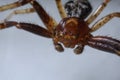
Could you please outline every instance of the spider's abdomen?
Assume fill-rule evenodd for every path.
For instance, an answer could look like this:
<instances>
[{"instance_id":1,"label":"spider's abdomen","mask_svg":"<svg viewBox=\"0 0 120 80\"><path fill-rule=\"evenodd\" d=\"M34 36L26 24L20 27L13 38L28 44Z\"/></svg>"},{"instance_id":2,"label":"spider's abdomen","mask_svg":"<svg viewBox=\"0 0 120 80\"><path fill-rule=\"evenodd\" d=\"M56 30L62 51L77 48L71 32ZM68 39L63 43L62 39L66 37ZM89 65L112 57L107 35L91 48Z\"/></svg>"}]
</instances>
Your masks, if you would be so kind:
<instances>
[{"instance_id":1,"label":"spider's abdomen","mask_svg":"<svg viewBox=\"0 0 120 80\"><path fill-rule=\"evenodd\" d=\"M57 27L56 26L55 33L55 37L62 43L67 47L73 47L77 44L82 43L80 42L87 41L85 39L87 38L85 37L88 33L89 35L89 28L86 23L85 21L78 19L80 18L73 17L69 17L71 18L65 18L62 20L61 21Z\"/></svg>"},{"instance_id":2,"label":"spider's abdomen","mask_svg":"<svg viewBox=\"0 0 120 80\"><path fill-rule=\"evenodd\" d=\"M65 10L69 18L70 17L74 17L72 16L76 17L79 17L81 19L85 19L92 11L92 7L88 0L69 0L65 5Z\"/></svg>"}]
</instances>

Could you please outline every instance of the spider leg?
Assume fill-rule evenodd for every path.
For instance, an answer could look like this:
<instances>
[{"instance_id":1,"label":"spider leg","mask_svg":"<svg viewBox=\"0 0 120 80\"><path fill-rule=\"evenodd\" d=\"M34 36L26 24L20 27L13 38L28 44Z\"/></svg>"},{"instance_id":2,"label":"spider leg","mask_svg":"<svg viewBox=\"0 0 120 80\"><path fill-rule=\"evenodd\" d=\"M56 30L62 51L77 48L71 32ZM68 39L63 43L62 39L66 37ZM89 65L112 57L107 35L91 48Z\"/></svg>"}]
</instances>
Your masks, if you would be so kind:
<instances>
[{"instance_id":1,"label":"spider leg","mask_svg":"<svg viewBox=\"0 0 120 80\"><path fill-rule=\"evenodd\" d=\"M42 20L43 22L46 26L50 32L53 32L54 26L55 28L57 26L57 22L51 17L50 17L42 7L39 3L38 5L38 2L34 0L19 0L19 1L6 5L0 7L0 11L4 11L10 9L16 8L17 7L22 6L28 3L32 3L30 4L32 5L34 9Z\"/></svg>"},{"instance_id":2,"label":"spider leg","mask_svg":"<svg viewBox=\"0 0 120 80\"><path fill-rule=\"evenodd\" d=\"M120 41L112 38L111 37L103 36L97 36L90 38L88 41L87 45L94 48L104 51L114 53L112 54L116 54L120 56Z\"/></svg>"},{"instance_id":3,"label":"spider leg","mask_svg":"<svg viewBox=\"0 0 120 80\"><path fill-rule=\"evenodd\" d=\"M33 0L19 0L19 1L9 4L1 6L0 7L0 12L3 11L10 9L16 8L24 5L32 1Z\"/></svg>"},{"instance_id":4,"label":"spider leg","mask_svg":"<svg viewBox=\"0 0 120 80\"><path fill-rule=\"evenodd\" d=\"M119 17L120 19L120 12L114 12L116 13L112 13L102 18L95 23L91 28L90 32L93 32L99 29L100 28L109 21L113 18L115 17Z\"/></svg>"},{"instance_id":5,"label":"spider leg","mask_svg":"<svg viewBox=\"0 0 120 80\"><path fill-rule=\"evenodd\" d=\"M11 13L6 17L4 21L8 21L12 16L20 14L23 14L32 13L36 11L32 8L28 8L28 9L16 10Z\"/></svg>"},{"instance_id":6,"label":"spider leg","mask_svg":"<svg viewBox=\"0 0 120 80\"><path fill-rule=\"evenodd\" d=\"M67 17L67 15L63 6L61 0L55 0L57 7L59 11L61 17L63 18Z\"/></svg>"},{"instance_id":7,"label":"spider leg","mask_svg":"<svg viewBox=\"0 0 120 80\"><path fill-rule=\"evenodd\" d=\"M99 15L107 5L110 0L104 0L104 2L97 8L98 9L94 11L96 12L92 12L94 13L89 17L88 18L86 21L88 25L92 23Z\"/></svg>"},{"instance_id":8,"label":"spider leg","mask_svg":"<svg viewBox=\"0 0 120 80\"><path fill-rule=\"evenodd\" d=\"M14 26L15 26L19 29L22 29L30 32L44 37L51 38L52 36L51 32L49 32L49 31L45 29L40 26L34 24L26 23L21 23L23 22L19 23L14 21L7 21L3 23L0 23L0 29L3 29L8 28Z\"/></svg>"},{"instance_id":9,"label":"spider leg","mask_svg":"<svg viewBox=\"0 0 120 80\"><path fill-rule=\"evenodd\" d=\"M0 6L0 12L10 9L11 9L21 6L17 3L19 2L15 2L7 5Z\"/></svg>"},{"instance_id":10,"label":"spider leg","mask_svg":"<svg viewBox=\"0 0 120 80\"><path fill-rule=\"evenodd\" d=\"M36 11L39 16L42 20L43 22L46 26L50 32L53 32L54 29L57 25L57 23L51 16L50 17L40 4L37 4L39 3L35 1L31 1L31 4Z\"/></svg>"}]
</instances>

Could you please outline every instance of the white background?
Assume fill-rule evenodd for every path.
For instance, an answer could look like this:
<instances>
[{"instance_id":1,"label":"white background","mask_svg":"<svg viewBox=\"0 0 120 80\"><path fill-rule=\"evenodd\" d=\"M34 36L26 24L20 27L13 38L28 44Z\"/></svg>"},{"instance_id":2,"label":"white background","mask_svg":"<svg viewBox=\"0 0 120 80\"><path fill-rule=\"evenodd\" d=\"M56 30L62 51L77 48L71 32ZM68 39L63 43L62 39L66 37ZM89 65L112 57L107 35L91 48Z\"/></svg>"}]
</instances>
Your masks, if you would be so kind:
<instances>
[{"instance_id":1,"label":"white background","mask_svg":"<svg viewBox=\"0 0 120 80\"><path fill-rule=\"evenodd\" d=\"M72 49L65 49L64 53L59 53L55 50L51 39L44 38L30 33L23 30L16 29L15 27L11 27L13 28L5 29L0 31L0 80L120 80L120 57L116 55L101 51L86 46L84 52L80 55L76 55L74 54ZM97 35L111 36L120 40L120 19L118 18L114 18L108 23L103 27L97 31L93 33L94 36ZM39 0L39 3L42 4L49 14L59 22L61 19L58 13L54 0ZM38 24L42 26L44 26L38 17L36 13L32 13L34 14L19 15L15 16L10 19L16 21L28 22ZM111 1L105 9L97 19L97 20L106 15L113 12L120 12L120 0L111 0ZM94 10L93 11L101 4L103 0L90 0ZM4 20L5 17L13 11L14 10L9 10L4 12L0 12L0 20ZM2 5L10 3L17 1L18 0L0 0L0 5ZM32 6L28 4L28 5L18 8L21 9L30 7ZM63 3L68 0L62 0L64 2Z\"/></svg>"}]
</instances>

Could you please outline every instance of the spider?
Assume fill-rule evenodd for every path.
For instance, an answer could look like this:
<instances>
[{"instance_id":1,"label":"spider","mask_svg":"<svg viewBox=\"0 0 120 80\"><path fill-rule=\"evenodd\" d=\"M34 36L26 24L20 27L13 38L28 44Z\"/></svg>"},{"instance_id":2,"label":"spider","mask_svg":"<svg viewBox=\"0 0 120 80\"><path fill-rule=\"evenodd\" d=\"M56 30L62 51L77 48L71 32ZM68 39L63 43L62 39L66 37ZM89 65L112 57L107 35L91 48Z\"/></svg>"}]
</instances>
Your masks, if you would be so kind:
<instances>
[{"instance_id":1,"label":"spider","mask_svg":"<svg viewBox=\"0 0 120 80\"><path fill-rule=\"evenodd\" d=\"M104 51L120 55L120 41L106 36L93 36L91 33L99 29L100 28L114 17L120 17L120 12L117 12L111 13L98 20L95 24L93 24L91 28L89 26L99 15L103 10L106 6L110 0L104 0L102 3L93 14L90 15L86 21L84 18L80 18L75 16L71 17L72 16L68 17L62 4L61 0L55 0L58 10L62 19L58 24L44 9L36 0L19 0L19 1L6 5L4 5L0 7L0 11L2 11L14 8L25 5L29 3L34 7L32 8L21 10L16 10L7 17L4 21L0 23L0 29L9 28L7 27L15 26L19 29L22 29L33 33L47 38L51 38L53 41L54 46L57 51L62 52L64 51L64 47L69 48L74 48L74 53L79 54L83 52L84 46L88 45L88 46ZM45 25L46 27L46 29L38 25L33 24L29 23L25 23L13 21L9 21L9 18L14 15L12 14L17 14L30 13L35 11L37 13Z\"/></svg>"}]
</instances>

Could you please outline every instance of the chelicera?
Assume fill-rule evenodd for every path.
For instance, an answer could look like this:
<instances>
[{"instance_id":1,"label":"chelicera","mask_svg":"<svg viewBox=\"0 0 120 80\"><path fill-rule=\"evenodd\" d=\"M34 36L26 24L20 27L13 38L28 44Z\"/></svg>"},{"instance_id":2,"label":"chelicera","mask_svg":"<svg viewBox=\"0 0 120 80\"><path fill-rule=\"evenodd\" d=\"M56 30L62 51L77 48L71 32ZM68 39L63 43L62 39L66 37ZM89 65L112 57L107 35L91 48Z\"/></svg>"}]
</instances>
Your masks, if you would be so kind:
<instances>
[{"instance_id":1,"label":"chelicera","mask_svg":"<svg viewBox=\"0 0 120 80\"><path fill-rule=\"evenodd\" d=\"M29 3L34 7L32 8L21 10L16 10L12 13L1 23L0 24L0 28L2 29L7 28L12 26L16 26L18 29L22 29L33 33L47 38L51 38L52 39L56 50L60 52L63 52L64 50L63 45L68 48L74 48L74 52L77 54L82 53L83 50L85 45L87 45L97 49L113 53L119 55L120 55L120 41L106 36L93 36L91 33L97 30L105 24L110 20L115 17L120 17L120 12L116 12L109 14L105 16L99 20L90 28L89 26L97 17L103 10L106 6L109 1L110 0L104 0L102 4L98 7L96 11L87 18L89 19L85 20L85 18L86 16L82 18L75 16L67 16L63 6L62 5L61 0L55 0L58 10L61 16L62 20L58 23L50 16L48 14L44 9L37 1L33 0L19 0L19 1L6 5L0 7L0 11L2 11L18 7ZM45 25L46 27L46 29L38 25L33 24L29 23L25 23L13 21L9 21L9 18L14 14L19 14L30 13L32 12L36 12L39 16Z\"/></svg>"}]
</instances>

